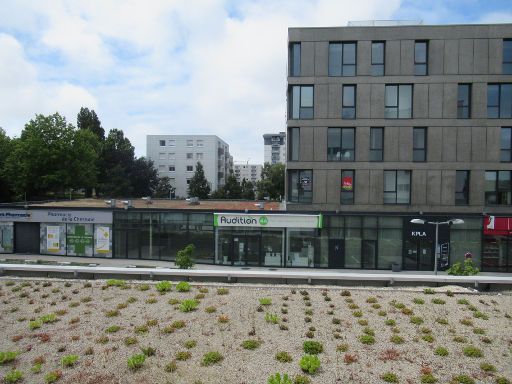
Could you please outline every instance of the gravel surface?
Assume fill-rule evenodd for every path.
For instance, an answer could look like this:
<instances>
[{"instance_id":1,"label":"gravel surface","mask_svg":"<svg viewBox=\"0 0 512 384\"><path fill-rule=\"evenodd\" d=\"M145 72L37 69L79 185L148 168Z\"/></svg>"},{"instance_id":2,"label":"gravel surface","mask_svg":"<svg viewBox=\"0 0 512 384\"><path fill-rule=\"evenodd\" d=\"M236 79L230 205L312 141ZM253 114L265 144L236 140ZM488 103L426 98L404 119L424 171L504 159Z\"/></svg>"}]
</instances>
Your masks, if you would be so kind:
<instances>
[{"instance_id":1,"label":"gravel surface","mask_svg":"<svg viewBox=\"0 0 512 384\"><path fill-rule=\"evenodd\" d=\"M497 293L481 294L459 287L448 287L453 296L446 295L447 288L436 289L434 294L425 294L422 288L353 288L306 286L193 284L189 292L177 292L174 284L171 292L160 294L155 287L155 282L147 282L148 290L142 291L143 283L126 281L126 289L114 286L106 287L106 281L3 279L0 284L0 352L15 351L20 352L13 362L0 364L1 379L13 368L23 372L23 383L43 383L48 372L60 369L62 376L57 383L184 383L191 384L246 383L266 383L269 376L277 372L286 373L291 377L301 374L309 377L312 383L383 383L382 374L393 372L401 383L420 383L422 375L430 373L441 383L450 383L454 376L463 374L472 377L475 383L495 383L499 376L512 381L512 296ZM307 340L320 341L323 346L320 369L313 375L302 373L298 362L304 354L302 343ZM169 300L193 299L201 288L206 291L196 310L185 313L180 311L178 304L170 304ZM127 359L151 346L155 351L138 370L129 369ZM201 364L203 355L211 351L221 352L224 360L208 367ZM41 324L39 329L29 330L29 322L56 312L58 321ZM71 367L62 367L61 358L71 354L79 355L78 361ZM465 357L463 349L471 345L481 350L483 357ZM249 339L259 340L262 344L254 350L243 349L242 342ZM278 362L275 357L277 351L286 351L292 356L292 362ZM363 344L359 338L365 333L374 334L375 344ZM37 357L44 358L40 373L33 373L31 369ZM182 319L186 325L169 333L169 324ZM265 321L266 313L278 315L277 325ZM191 352L186 361L176 360L177 352ZM482 362L492 364L496 372L485 372L481 367ZM447 348L448 356L435 355L434 350L439 347ZM177 369L167 373L166 366L174 360ZM271 298L271 305L259 305L260 298ZM393 335L401 337L403 342L397 345L390 340ZM218 287L226 287L230 291L222 296L217 293ZM126 337L136 337L136 344L125 345ZM188 349L184 342L193 340L198 344ZM145 325L148 332L136 333L136 328ZM110 326L120 326L118 332L106 332ZM215 307L216 312L206 313L206 307ZM222 316L227 323L218 322Z\"/></svg>"}]
</instances>

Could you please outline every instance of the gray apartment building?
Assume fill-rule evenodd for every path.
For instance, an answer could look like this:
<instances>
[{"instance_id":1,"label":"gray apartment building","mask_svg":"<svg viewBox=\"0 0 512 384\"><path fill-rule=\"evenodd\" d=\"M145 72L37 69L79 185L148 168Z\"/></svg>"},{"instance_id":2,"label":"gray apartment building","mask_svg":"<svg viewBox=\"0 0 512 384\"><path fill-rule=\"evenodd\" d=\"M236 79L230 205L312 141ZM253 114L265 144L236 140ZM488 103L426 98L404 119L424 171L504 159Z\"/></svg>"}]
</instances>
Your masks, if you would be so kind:
<instances>
[{"instance_id":1,"label":"gray apartment building","mask_svg":"<svg viewBox=\"0 0 512 384\"><path fill-rule=\"evenodd\" d=\"M287 138L288 144L286 190L288 211L317 212L330 213L323 227L329 227L324 246L335 266L349 268L386 268L393 259L407 269L432 269L434 249L433 226L410 224L412 218L435 220L464 219L464 225L440 226L440 267L446 266L470 251L479 265L488 270L504 270L512 267L512 245L510 232L500 232L494 223L503 223L512 212L512 24L495 25L391 26L373 27L289 28L289 46Z\"/></svg>"},{"instance_id":2,"label":"gray apartment building","mask_svg":"<svg viewBox=\"0 0 512 384\"><path fill-rule=\"evenodd\" d=\"M286 141L286 132L280 132L276 134L263 134L264 144L264 163L277 164L286 164L286 154L287 150Z\"/></svg>"},{"instance_id":3,"label":"gray apartment building","mask_svg":"<svg viewBox=\"0 0 512 384\"><path fill-rule=\"evenodd\" d=\"M211 190L214 191L223 186L233 167L233 159L229 152L229 145L217 136L213 135L147 135L147 157L153 161L160 177L169 177L172 185L175 189L175 198L183 198L188 196L188 185L196 170L197 161L203 165L205 176L210 184Z\"/></svg>"},{"instance_id":4,"label":"gray apartment building","mask_svg":"<svg viewBox=\"0 0 512 384\"><path fill-rule=\"evenodd\" d=\"M263 166L260 164L251 164L243 162L237 163L235 161L234 168L234 174L238 182L242 183L243 179L250 182L254 184L261 180L261 174Z\"/></svg>"}]
</instances>

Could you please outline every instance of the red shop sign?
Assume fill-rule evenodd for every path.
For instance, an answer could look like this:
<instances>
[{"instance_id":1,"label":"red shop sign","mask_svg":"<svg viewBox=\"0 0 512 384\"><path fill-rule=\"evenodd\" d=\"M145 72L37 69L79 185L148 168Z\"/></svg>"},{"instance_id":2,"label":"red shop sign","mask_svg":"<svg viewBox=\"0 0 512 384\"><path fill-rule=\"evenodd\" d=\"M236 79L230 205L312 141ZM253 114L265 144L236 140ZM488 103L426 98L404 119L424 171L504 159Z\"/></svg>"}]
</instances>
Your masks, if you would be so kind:
<instances>
[{"instance_id":1,"label":"red shop sign","mask_svg":"<svg viewBox=\"0 0 512 384\"><path fill-rule=\"evenodd\" d=\"M508 235L512 233L512 218L506 217L486 216L484 219L484 224L483 233L486 235Z\"/></svg>"},{"instance_id":2,"label":"red shop sign","mask_svg":"<svg viewBox=\"0 0 512 384\"><path fill-rule=\"evenodd\" d=\"M347 176L342 178L342 190L345 191L352 191L353 189L353 179L351 176Z\"/></svg>"}]
</instances>

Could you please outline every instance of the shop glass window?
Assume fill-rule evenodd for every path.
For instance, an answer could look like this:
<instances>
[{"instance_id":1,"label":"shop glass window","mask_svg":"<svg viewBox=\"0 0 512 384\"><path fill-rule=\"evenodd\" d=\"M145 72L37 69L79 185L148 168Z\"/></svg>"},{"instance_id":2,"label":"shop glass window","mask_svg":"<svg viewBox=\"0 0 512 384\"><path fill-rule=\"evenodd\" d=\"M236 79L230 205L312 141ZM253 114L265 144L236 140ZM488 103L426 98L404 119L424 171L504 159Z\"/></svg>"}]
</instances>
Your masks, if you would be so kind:
<instances>
[{"instance_id":1,"label":"shop glass window","mask_svg":"<svg viewBox=\"0 0 512 384\"><path fill-rule=\"evenodd\" d=\"M385 118L412 118L412 84L392 84L390 85L386 85L385 90Z\"/></svg>"},{"instance_id":2,"label":"shop glass window","mask_svg":"<svg viewBox=\"0 0 512 384\"><path fill-rule=\"evenodd\" d=\"M512 127L503 127L502 129L501 127L500 154L500 161L503 162L511 162L512 160Z\"/></svg>"},{"instance_id":3,"label":"shop glass window","mask_svg":"<svg viewBox=\"0 0 512 384\"><path fill-rule=\"evenodd\" d=\"M512 83L505 83L501 84L488 84L487 107L487 112L488 118L512 118Z\"/></svg>"},{"instance_id":4,"label":"shop glass window","mask_svg":"<svg viewBox=\"0 0 512 384\"><path fill-rule=\"evenodd\" d=\"M503 42L503 63L502 74L512 74L512 39L504 39Z\"/></svg>"},{"instance_id":5,"label":"shop glass window","mask_svg":"<svg viewBox=\"0 0 512 384\"><path fill-rule=\"evenodd\" d=\"M377 41L378 42L372 42L371 51L371 68L373 76L383 76L384 74L385 46L385 42L381 42Z\"/></svg>"},{"instance_id":6,"label":"shop glass window","mask_svg":"<svg viewBox=\"0 0 512 384\"><path fill-rule=\"evenodd\" d=\"M428 41L415 41L415 54L414 58L415 62L415 75L428 75Z\"/></svg>"},{"instance_id":7,"label":"shop glass window","mask_svg":"<svg viewBox=\"0 0 512 384\"><path fill-rule=\"evenodd\" d=\"M471 117L471 84L458 84L457 112L457 118L462 119L466 119Z\"/></svg>"},{"instance_id":8,"label":"shop glass window","mask_svg":"<svg viewBox=\"0 0 512 384\"><path fill-rule=\"evenodd\" d=\"M343 85L342 92L343 95L342 100L342 119L356 119L356 85Z\"/></svg>"},{"instance_id":9,"label":"shop glass window","mask_svg":"<svg viewBox=\"0 0 512 384\"><path fill-rule=\"evenodd\" d=\"M356 42L346 42L344 43L330 43L329 46L329 69L328 67L329 76L356 76Z\"/></svg>"},{"instance_id":10,"label":"shop glass window","mask_svg":"<svg viewBox=\"0 0 512 384\"><path fill-rule=\"evenodd\" d=\"M354 191L355 183L354 170L345 170L341 172L341 190L340 203L344 205L349 205L354 204Z\"/></svg>"},{"instance_id":11,"label":"shop glass window","mask_svg":"<svg viewBox=\"0 0 512 384\"><path fill-rule=\"evenodd\" d=\"M288 174L289 179L289 188L288 201L298 203L312 203L312 170L290 170Z\"/></svg>"},{"instance_id":12,"label":"shop glass window","mask_svg":"<svg viewBox=\"0 0 512 384\"><path fill-rule=\"evenodd\" d=\"M384 173L384 204L410 204L410 189L411 171L399 170L385 170Z\"/></svg>"},{"instance_id":13,"label":"shop glass window","mask_svg":"<svg viewBox=\"0 0 512 384\"><path fill-rule=\"evenodd\" d=\"M512 171L485 171L485 201L486 205L511 205L512 201L511 172Z\"/></svg>"},{"instance_id":14,"label":"shop glass window","mask_svg":"<svg viewBox=\"0 0 512 384\"><path fill-rule=\"evenodd\" d=\"M313 119L314 113L313 109L314 103L314 86L292 86L291 91L290 106L289 111L292 119Z\"/></svg>"},{"instance_id":15,"label":"shop glass window","mask_svg":"<svg viewBox=\"0 0 512 384\"><path fill-rule=\"evenodd\" d=\"M459 171L459 169L456 173L456 180L455 203L457 205L469 205L469 180L470 175L469 171L463 170Z\"/></svg>"},{"instance_id":16,"label":"shop glass window","mask_svg":"<svg viewBox=\"0 0 512 384\"><path fill-rule=\"evenodd\" d=\"M293 128L289 128L288 133L288 160L291 161L298 161L299 159L300 141L300 128L294 127Z\"/></svg>"},{"instance_id":17,"label":"shop glass window","mask_svg":"<svg viewBox=\"0 0 512 384\"><path fill-rule=\"evenodd\" d=\"M371 127L370 130L370 140L369 161L383 161L383 157L384 129L381 127Z\"/></svg>"},{"instance_id":18,"label":"shop glass window","mask_svg":"<svg viewBox=\"0 0 512 384\"><path fill-rule=\"evenodd\" d=\"M426 151L427 141L426 128L416 128L416 126L413 130L413 161L418 162L422 162L426 161Z\"/></svg>"},{"instance_id":19,"label":"shop glass window","mask_svg":"<svg viewBox=\"0 0 512 384\"><path fill-rule=\"evenodd\" d=\"M300 76L301 68L301 44L299 43L291 43L290 46L290 76Z\"/></svg>"},{"instance_id":20,"label":"shop glass window","mask_svg":"<svg viewBox=\"0 0 512 384\"><path fill-rule=\"evenodd\" d=\"M355 128L328 128L328 161L354 161L355 157Z\"/></svg>"}]
</instances>

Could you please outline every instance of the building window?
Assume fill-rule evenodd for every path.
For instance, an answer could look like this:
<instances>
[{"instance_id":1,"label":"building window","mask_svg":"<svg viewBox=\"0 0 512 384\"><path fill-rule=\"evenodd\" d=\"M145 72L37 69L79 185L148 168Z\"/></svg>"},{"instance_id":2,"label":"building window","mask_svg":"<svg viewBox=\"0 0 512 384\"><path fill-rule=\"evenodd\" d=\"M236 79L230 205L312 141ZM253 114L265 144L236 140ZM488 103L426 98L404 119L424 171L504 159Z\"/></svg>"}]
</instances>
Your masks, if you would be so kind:
<instances>
[{"instance_id":1,"label":"building window","mask_svg":"<svg viewBox=\"0 0 512 384\"><path fill-rule=\"evenodd\" d=\"M175 140L173 139L174 140L169 140L168 145L173 147L174 145L175 147Z\"/></svg>"},{"instance_id":2,"label":"building window","mask_svg":"<svg viewBox=\"0 0 512 384\"><path fill-rule=\"evenodd\" d=\"M292 202L301 203L312 203L312 170L289 170L289 192L288 201Z\"/></svg>"},{"instance_id":3,"label":"building window","mask_svg":"<svg viewBox=\"0 0 512 384\"><path fill-rule=\"evenodd\" d=\"M380 42L372 42L371 51L371 68L373 76L384 76L385 50L385 42Z\"/></svg>"},{"instance_id":4,"label":"building window","mask_svg":"<svg viewBox=\"0 0 512 384\"><path fill-rule=\"evenodd\" d=\"M291 161L298 161L299 159L300 141L300 128L294 127L288 129L288 160Z\"/></svg>"},{"instance_id":5,"label":"building window","mask_svg":"<svg viewBox=\"0 0 512 384\"><path fill-rule=\"evenodd\" d=\"M485 205L511 205L512 201L511 196L512 196L511 177L511 171L485 171Z\"/></svg>"},{"instance_id":6,"label":"building window","mask_svg":"<svg viewBox=\"0 0 512 384\"><path fill-rule=\"evenodd\" d=\"M512 83L505 83L503 84L488 84L488 106L487 110L488 118L512 118Z\"/></svg>"},{"instance_id":7,"label":"building window","mask_svg":"<svg viewBox=\"0 0 512 384\"><path fill-rule=\"evenodd\" d=\"M469 205L469 179L470 175L469 171L456 171L456 180L455 203L457 205Z\"/></svg>"},{"instance_id":8,"label":"building window","mask_svg":"<svg viewBox=\"0 0 512 384\"><path fill-rule=\"evenodd\" d=\"M187 140L186 144L187 142L187 147L193 147L193 140Z\"/></svg>"},{"instance_id":9,"label":"building window","mask_svg":"<svg viewBox=\"0 0 512 384\"><path fill-rule=\"evenodd\" d=\"M410 204L410 189L411 171L398 170L394 170L390 171L384 171L384 204Z\"/></svg>"},{"instance_id":10,"label":"building window","mask_svg":"<svg viewBox=\"0 0 512 384\"><path fill-rule=\"evenodd\" d=\"M342 181L341 190L340 203L345 205L349 205L354 204L354 184L355 186L354 170L345 170L341 172Z\"/></svg>"},{"instance_id":11,"label":"building window","mask_svg":"<svg viewBox=\"0 0 512 384\"><path fill-rule=\"evenodd\" d=\"M186 182L187 186L188 184L189 186L191 179L187 179Z\"/></svg>"},{"instance_id":12,"label":"building window","mask_svg":"<svg viewBox=\"0 0 512 384\"><path fill-rule=\"evenodd\" d=\"M174 160L175 158L175 153L169 153L168 156L170 160Z\"/></svg>"},{"instance_id":13,"label":"building window","mask_svg":"<svg viewBox=\"0 0 512 384\"><path fill-rule=\"evenodd\" d=\"M383 157L384 129L381 127L371 127L370 130L370 144L369 161L383 161Z\"/></svg>"},{"instance_id":14,"label":"building window","mask_svg":"<svg viewBox=\"0 0 512 384\"><path fill-rule=\"evenodd\" d=\"M204 144L203 140L197 140L196 143L197 147L203 147L204 145Z\"/></svg>"},{"instance_id":15,"label":"building window","mask_svg":"<svg viewBox=\"0 0 512 384\"><path fill-rule=\"evenodd\" d=\"M342 106L342 119L355 119L356 115L356 85L343 85L342 91L343 89Z\"/></svg>"},{"instance_id":16,"label":"building window","mask_svg":"<svg viewBox=\"0 0 512 384\"><path fill-rule=\"evenodd\" d=\"M203 160L203 153L196 153L196 159L199 160Z\"/></svg>"},{"instance_id":17,"label":"building window","mask_svg":"<svg viewBox=\"0 0 512 384\"><path fill-rule=\"evenodd\" d=\"M175 172L175 167L176 166L173 165L169 166L169 172Z\"/></svg>"},{"instance_id":18,"label":"building window","mask_svg":"<svg viewBox=\"0 0 512 384\"><path fill-rule=\"evenodd\" d=\"M290 110L291 118L294 119L313 119L314 93L314 86L291 86L292 90Z\"/></svg>"},{"instance_id":19,"label":"building window","mask_svg":"<svg viewBox=\"0 0 512 384\"><path fill-rule=\"evenodd\" d=\"M356 42L348 42L346 43L329 43L329 76L356 76Z\"/></svg>"},{"instance_id":20,"label":"building window","mask_svg":"<svg viewBox=\"0 0 512 384\"><path fill-rule=\"evenodd\" d=\"M187 172L193 172L193 166L187 166L186 168Z\"/></svg>"},{"instance_id":21,"label":"building window","mask_svg":"<svg viewBox=\"0 0 512 384\"><path fill-rule=\"evenodd\" d=\"M457 118L463 119L466 118L466 119L471 117L471 84L459 84L458 87L457 110Z\"/></svg>"},{"instance_id":22,"label":"building window","mask_svg":"<svg viewBox=\"0 0 512 384\"><path fill-rule=\"evenodd\" d=\"M290 46L290 64L289 62L290 68L290 76L300 76L301 68L301 44L299 43L291 43Z\"/></svg>"},{"instance_id":23,"label":"building window","mask_svg":"<svg viewBox=\"0 0 512 384\"><path fill-rule=\"evenodd\" d=\"M166 146L165 145L165 140L159 140L159 145L162 147Z\"/></svg>"},{"instance_id":24,"label":"building window","mask_svg":"<svg viewBox=\"0 0 512 384\"><path fill-rule=\"evenodd\" d=\"M502 74L512 74L512 39L507 39L503 40L503 63Z\"/></svg>"},{"instance_id":25,"label":"building window","mask_svg":"<svg viewBox=\"0 0 512 384\"><path fill-rule=\"evenodd\" d=\"M415 41L415 54L414 58L415 62L415 75L428 75L428 41Z\"/></svg>"},{"instance_id":26,"label":"building window","mask_svg":"<svg viewBox=\"0 0 512 384\"><path fill-rule=\"evenodd\" d=\"M500 161L503 162L511 162L512 160L512 127L505 127L501 128L501 139L500 141L501 143L500 148L501 146Z\"/></svg>"},{"instance_id":27,"label":"building window","mask_svg":"<svg viewBox=\"0 0 512 384\"><path fill-rule=\"evenodd\" d=\"M355 128L328 128L328 161L354 161L355 157Z\"/></svg>"},{"instance_id":28,"label":"building window","mask_svg":"<svg viewBox=\"0 0 512 384\"><path fill-rule=\"evenodd\" d=\"M414 127L413 130L413 161L418 162L422 162L426 161L426 157L427 137L426 133L427 129L425 128L418 128Z\"/></svg>"},{"instance_id":29,"label":"building window","mask_svg":"<svg viewBox=\"0 0 512 384\"><path fill-rule=\"evenodd\" d=\"M159 153L159 160L166 160L167 158L167 154L165 153Z\"/></svg>"},{"instance_id":30,"label":"building window","mask_svg":"<svg viewBox=\"0 0 512 384\"><path fill-rule=\"evenodd\" d=\"M159 172L164 172L165 170L165 165L159 165L158 168Z\"/></svg>"},{"instance_id":31,"label":"building window","mask_svg":"<svg viewBox=\"0 0 512 384\"><path fill-rule=\"evenodd\" d=\"M400 85L396 84L394 85L386 85L385 90L385 118L412 118L412 84L402 84Z\"/></svg>"},{"instance_id":32,"label":"building window","mask_svg":"<svg viewBox=\"0 0 512 384\"><path fill-rule=\"evenodd\" d=\"M186 156L187 159L193 159L193 153L187 153Z\"/></svg>"}]
</instances>

